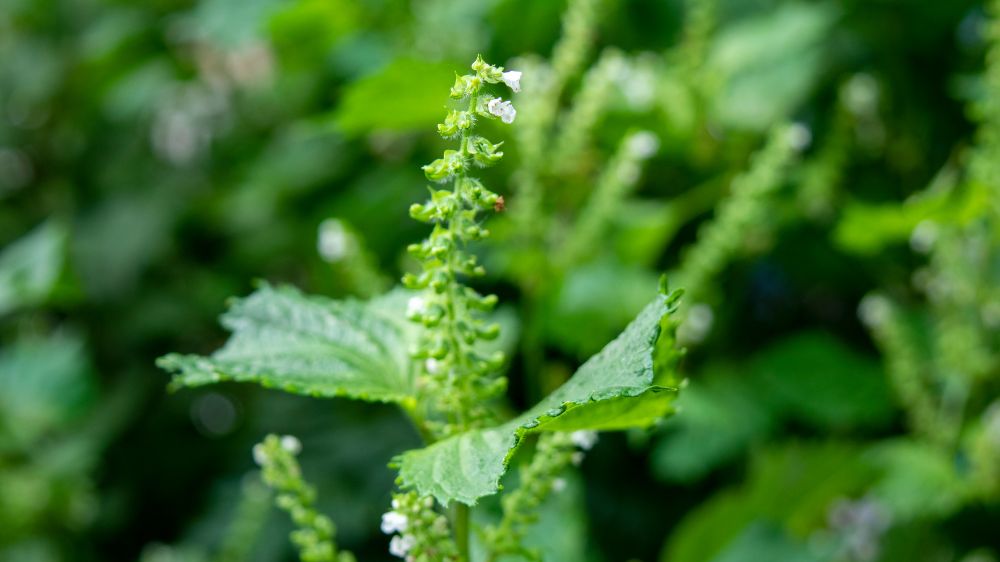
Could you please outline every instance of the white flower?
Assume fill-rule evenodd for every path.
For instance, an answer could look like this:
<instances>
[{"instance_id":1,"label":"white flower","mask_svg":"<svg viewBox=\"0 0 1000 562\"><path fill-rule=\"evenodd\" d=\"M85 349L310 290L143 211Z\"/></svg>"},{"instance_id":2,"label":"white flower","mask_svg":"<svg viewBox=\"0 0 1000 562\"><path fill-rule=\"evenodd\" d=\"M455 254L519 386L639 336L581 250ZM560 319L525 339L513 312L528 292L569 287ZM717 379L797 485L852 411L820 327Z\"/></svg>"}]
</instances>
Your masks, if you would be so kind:
<instances>
[{"instance_id":1,"label":"white flower","mask_svg":"<svg viewBox=\"0 0 1000 562\"><path fill-rule=\"evenodd\" d=\"M935 222L928 220L922 220L912 231L909 241L911 248L918 253L925 254L929 253L933 248L939 234L939 228Z\"/></svg>"},{"instance_id":2,"label":"white flower","mask_svg":"<svg viewBox=\"0 0 1000 562\"><path fill-rule=\"evenodd\" d=\"M580 430L574 432L570 435L571 441L577 446L583 450L590 450L598 440L597 432L593 431Z\"/></svg>"},{"instance_id":3,"label":"white flower","mask_svg":"<svg viewBox=\"0 0 1000 562\"><path fill-rule=\"evenodd\" d=\"M440 370L440 362L433 358L428 358L425 362L425 367L426 371L430 374L437 374Z\"/></svg>"},{"instance_id":4,"label":"white flower","mask_svg":"<svg viewBox=\"0 0 1000 562\"><path fill-rule=\"evenodd\" d=\"M325 260L329 262L336 262L341 260L353 253L354 247L353 240L350 234L345 227L342 221L335 219L327 219L322 222L319 227L319 233L317 246L320 256Z\"/></svg>"},{"instance_id":5,"label":"white flower","mask_svg":"<svg viewBox=\"0 0 1000 562\"><path fill-rule=\"evenodd\" d=\"M513 122L516 116L516 110L509 101L505 101L499 98L492 98L487 104L487 110L492 114L500 118L504 123L509 124Z\"/></svg>"},{"instance_id":6,"label":"white flower","mask_svg":"<svg viewBox=\"0 0 1000 562\"><path fill-rule=\"evenodd\" d=\"M870 327L876 327L884 323L888 318L891 313L891 305L886 297L875 294L865 295L859 304L858 309L858 314L863 323Z\"/></svg>"},{"instance_id":7,"label":"white flower","mask_svg":"<svg viewBox=\"0 0 1000 562\"><path fill-rule=\"evenodd\" d=\"M264 448L262 444L256 444L252 449L252 455L255 463L259 466L263 466L267 461L267 456Z\"/></svg>"},{"instance_id":8,"label":"white flower","mask_svg":"<svg viewBox=\"0 0 1000 562\"><path fill-rule=\"evenodd\" d=\"M380 527L383 533L388 534L393 534L397 532L402 532L406 531L408 523L408 519L406 515L395 511L390 511L383 514Z\"/></svg>"},{"instance_id":9,"label":"white flower","mask_svg":"<svg viewBox=\"0 0 1000 562\"><path fill-rule=\"evenodd\" d=\"M686 318L680 325L677 332L678 341L693 344L702 342L710 331L714 321L714 315L710 306L703 303L696 303L690 307Z\"/></svg>"},{"instance_id":10,"label":"white flower","mask_svg":"<svg viewBox=\"0 0 1000 562\"><path fill-rule=\"evenodd\" d=\"M565 490L566 486L566 480L563 478L555 478L552 483L552 490L557 493L560 493Z\"/></svg>"},{"instance_id":11,"label":"white flower","mask_svg":"<svg viewBox=\"0 0 1000 562\"><path fill-rule=\"evenodd\" d=\"M799 123L794 123L789 129L789 142L792 148L797 151L800 152L804 150L811 144L812 138L811 130L803 124Z\"/></svg>"},{"instance_id":12,"label":"white flower","mask_svg":"<svg viewBox=\"0 0 1000 562\"><path fill-rule=\"evenodd\" d=\"M518 71L508 71L502 73L502 81L515 93L520 92L520 81L522 72Z\"/></svg>"},{"instance_id":13,"label":"white flower","mask_svg":"<svg viewBox=\"0 0 1000 562\"><path fill-rule=\"evenodd\" d=\"M286 435L281 438L281 445L283 449L289 452L294 455L296 455L301 452L302 446L300 441L295 437L290 435Z\"/></svg>"},{"instance_id":14,"label":"white flower","mask_svg":"<svg viewBox=\"0 0 1000 562\"><path fill-rule=\"evenodd\" d=\"M627 147L630 153L634 158L642 160L646 159L654 155L658 149L660 144L658 137L653 133L649 131L639 131L630 136L627 142Z\"/></svg>"},{"instance_id":15,"label":"white flower","mask_svg":"<svg viewBox=\"0 0 1000 562\"><path fill-rule=\"evenodd\" d=\"M416 545L416 538L412 535L397 535L392 538L390 542L389 549L390 554L397 557L404 558L409 551Z\"/></svg>"},{"instance_id":16,"label":"white flower","mask_svg":"<svg viewBox=\"0 0 1000 562\"><path fill-rule=\"evenodd\" d=\"M415 296L408 299L406 316L411 319L423 314L427 308L426 301L421 297Z\"/></svg>"},{"instance_id":17,"label":"white flower","mask_svg":"<svg viewBox=\"0 0 1000 562\"><path fill-rule=\"evenodd\" d=\"M571 454L571 461L574 466L580 466L583 461L585 456L584 453L578 451Z\"/></svg>"}]
</instances>

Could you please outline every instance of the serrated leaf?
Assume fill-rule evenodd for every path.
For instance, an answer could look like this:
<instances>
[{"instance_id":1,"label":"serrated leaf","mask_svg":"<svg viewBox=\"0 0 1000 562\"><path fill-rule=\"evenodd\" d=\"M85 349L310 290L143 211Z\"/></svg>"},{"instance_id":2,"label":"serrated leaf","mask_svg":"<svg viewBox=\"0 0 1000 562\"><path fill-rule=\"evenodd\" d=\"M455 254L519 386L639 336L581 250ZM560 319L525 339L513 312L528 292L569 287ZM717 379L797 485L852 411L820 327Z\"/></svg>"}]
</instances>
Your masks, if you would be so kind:
<instances>
[{"instance_id":1,"label":"serrated leaf","mask_svg":"<svg viewBox=\"0 0 1000 562\"><path fill-rule=\"evenodd\" d=\"M676 299L660 296L645 308L619 336L586 362L569 381L525 413L498 427L467 432L444 440L422 449L408 451L395 459L404 486L414 488L421 494L431 494L443 505L455 500L472 506L479 498L495 493L509 461L526 435L540 431L610 430L648 426L671 412L676 389L657 385L653 354L658 346L674 346L672 329L661 333L660 321L663 315L672 310Z\"/></svg>"},{"instance_id":2,"label":"serrated leaf","mask_svg":"<svg viewBox=\"0 0 1000 562\"><path fill-rule=\"evenodd\" d=\"M163 368L176 373L173 387L198 386L227 380L256 383L289 392L319 397L342 396L372 401L401 402L413 395L413 373L407 351L411 325L404 318L406 293L394 292L368 302L350 300L340 301L305 295L293 288L264 286L248 297L237 300L222 318L222 324L233 333L225 346L210 357L171 354L161 358L157 363Z\"/></svg>"}]
</instances>

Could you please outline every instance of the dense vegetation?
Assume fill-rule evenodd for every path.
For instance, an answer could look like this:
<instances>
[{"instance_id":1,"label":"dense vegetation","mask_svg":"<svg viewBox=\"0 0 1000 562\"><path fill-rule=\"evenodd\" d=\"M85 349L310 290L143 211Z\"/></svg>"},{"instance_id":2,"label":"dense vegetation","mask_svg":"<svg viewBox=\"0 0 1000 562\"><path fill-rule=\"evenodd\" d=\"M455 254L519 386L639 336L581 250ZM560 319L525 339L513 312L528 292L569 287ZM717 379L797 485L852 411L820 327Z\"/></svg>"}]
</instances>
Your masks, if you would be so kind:
<instances>
[{"instance_id":1,"label":"dense vegetation","mask_svg":"<svg viewBox=\"0 0 1000 562\"><path fill-rule=\"evenodd\" d=\"M115 2L108 0L0 0L0 561L116 560L229 562L328 559L388 560L404 546L400 515L424 519L438 558L568 561L996 561L1000 555L1000 155L1000 4L967 1L497 0L242 0ZM449 465L448 444L467 452L496 434L515 441L474 453L482 466L502 467L459 484L423 467ZM324 350L286 334L321 309L349 321L323 333ZM252 355L265 362L285 354L326 386L285 378L278 363L239 363ZM475 386L440 376L454 365L480 378ZM657 296L662 272L679 293ZM441 311L482 309L467 317L436 316ZM460 160L491 166L467 176ZM475 55L521 73L503 74ZM579 429L626 429L594 436Z\"/></svg>"}]
</instances>

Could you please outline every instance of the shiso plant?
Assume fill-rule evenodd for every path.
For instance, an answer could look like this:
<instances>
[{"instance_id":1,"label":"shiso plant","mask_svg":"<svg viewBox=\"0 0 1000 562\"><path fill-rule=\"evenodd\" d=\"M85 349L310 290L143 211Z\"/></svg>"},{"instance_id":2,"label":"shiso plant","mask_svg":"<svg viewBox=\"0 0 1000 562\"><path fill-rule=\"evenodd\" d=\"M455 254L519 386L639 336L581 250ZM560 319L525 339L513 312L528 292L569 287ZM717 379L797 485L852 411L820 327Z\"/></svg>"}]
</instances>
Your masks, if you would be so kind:
<instances>
[{"instance_id":1,"label":"shiso plant","mask_svg":"<svg viewBox=\"0 0 1000 562\"><path fill-rule=\"evenodd\" d=\"M410 206L411 217L432 227L428 238L407 248L420 267L404 276L401 287L367 300L335 300L303 294L292 287L263 285L254 294L233 303L221 322L233 333L226 345L209 357L173 354L160 358L159 365L174 373L173 388L192 387L225 381L251 382L317 398L339 397L396 404L411 421L425 445L392 458L399 488L381 522L391 554L416 562L471 560L472 543L487 561L515 555L538 561L542 555L524 539L546 497L565 486L560 474L581 460L601 431L648 427L671 413L678 385L674 313L680 294L661 283L660 291L619 336L590 358L564 384L524 412L513 416L504 401L506 357L489 343L500 335L500 327L490 316L499 299L493 295L482 295L469 284L485 272L469 245L489 236L484 217L504 210L507 203L473 174L479 168L495 165L503 158L502 146L479 134L476 126L486 119L513 125L518 110L496 91L520 92L521 72L497 67L477 57L469 74L457 76L450 94L456 105L438 126L438 133L458 145L422 168L431 184L427 201ZM280 507L289 513L295 526L291 539L304 561L346 562L354 557L336 546L333 522L315 510L315 490L306 483L296 460L302 445L292 436L271 436L255 447L254 456ZM481 525L470 513L482 498L502 492L500 519ZM520 448L526 452L517 485L501 489L501 481Z\"/></svg>"}]
</instances>

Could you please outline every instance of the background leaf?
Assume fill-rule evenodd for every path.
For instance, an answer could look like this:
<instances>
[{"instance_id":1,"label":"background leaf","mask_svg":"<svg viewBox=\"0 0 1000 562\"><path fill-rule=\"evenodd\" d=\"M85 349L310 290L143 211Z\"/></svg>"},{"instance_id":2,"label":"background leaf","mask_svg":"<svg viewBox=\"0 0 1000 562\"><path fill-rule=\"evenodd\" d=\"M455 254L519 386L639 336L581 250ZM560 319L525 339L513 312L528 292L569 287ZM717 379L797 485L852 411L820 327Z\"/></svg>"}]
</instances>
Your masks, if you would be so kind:
<instances>
[{"instance_id":1,"label":"background leaf","mask_svg":"<svg viewBox=\"0 0 1000 562\"><path fill-rule=\"evenodd\" d=\"M6 247L0 255L0 316L18 308L41 304L49 297L56 285L65 262L67 234L65 228L55 221L50 220L37 227L33 231Z\"/></svg>"},{"instance_id":2,"label":"background leaf","mask_svg":"<svg viewBox=\"0 0 1000 562\"><path fill-rule=\"evenodd\" d=\"M400 131L432 128L442 117L445 111L445 101L441 93L453 84L456 69L462 65L429 62L401 57L379 71L352 84L344 93L344 97L336 114L336 123L346 134L354 134L376 130Z\"/></svg>"}]
</instances>

